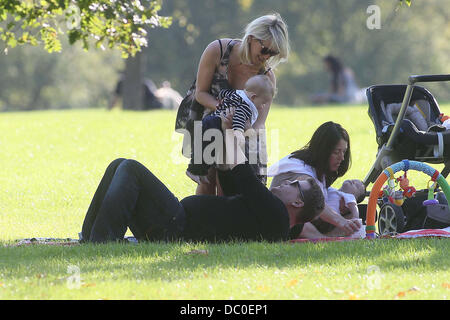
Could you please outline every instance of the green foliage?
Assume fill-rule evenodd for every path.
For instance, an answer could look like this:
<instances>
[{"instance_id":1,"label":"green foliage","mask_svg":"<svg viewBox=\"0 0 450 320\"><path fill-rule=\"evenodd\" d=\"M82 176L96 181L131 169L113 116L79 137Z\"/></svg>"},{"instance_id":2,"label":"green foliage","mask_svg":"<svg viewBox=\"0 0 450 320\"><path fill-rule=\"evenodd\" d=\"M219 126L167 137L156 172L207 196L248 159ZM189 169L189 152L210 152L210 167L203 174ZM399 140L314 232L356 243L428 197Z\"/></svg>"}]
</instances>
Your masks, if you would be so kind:
<instances>
[{"instance_id":1,"label":"green foliage","mask_svg":"<svg viewBox=\"0 0 450 320\"><path fill-rule=\"evenodd\" d=\"M147 30L148 46L142 51L143 66L142 75L152 79L159 87L164 80L168 80L183 95L194 80L201 55L208 44L219 37L241 38L246 24L258 16L275 11L280 13L288 25L292 51L287 63L280 65L276 70L278 93L275 98L277 103L289 105L307 105L311 94L329 89L330 78L322 63L322 57L327 54L333 54L341 58L344 64L353 69L359 86L363 88L375 84L405 83L410 74L450 73L450 26L448 19L450 8L443 0L413 1L410 7L406 5L399 7L400 1L363 0L327 1L306 0L300 1L240 0L190 1L182 0L164 0L158 13L162 16L171 16L173 22L169 28L155 28ZM12 110L56 108L105 107L124 64L116 50L91 50L85 56L80 47L118 47L104 39L102 43L93 38L84 42L82 29L66 27L66 21L57 24L65 30L66 37L62 37L55 25L48 25L55 30L63 48L59 54L43 55L32 47L19 45L30 42L37 33L27 30L23 33L15 27L9 30L7 24L15 20L10 18L0 24L0 38L5 44L9 41L10 55L0 55L0 110ZM450 83L426 84L439 103L450 100ZM379 5L381 29L368 30L366 23L370 14L366 12L369 5ZM39 31L34 44L43 43ZM94 30L103 28L101 22L95 22ZM51 36L48 48L56 48ZM0 14L5 14L4 6L0 6ZM48 66L49 71L44 73L43 65Z\"/></svg>"},{"instance_id":2,"label":"green foliage","mask_svg":"<svg viewBox=\"0 0 450 320\"><path fill-rule=\"evenodd\" d=\"M411 6L411 0L399 0L399 4L400 6L404 4L402 3L404 3L409 6Z\"/></svg>"},{"instance_id":3,"label":"green foliage","mask_svg":"<svg viewBox=\"0 0 450 320\"><path fill-rule=\"evenodd\" d=\"M107 0L96 1L92 0L27 0L23 1L13 0L3 0L3 4L0 10L0 27L0 39L4 41L6 49L25 44L37 45L40 41L48 52L61 52L61 45L60 36L67 34L70 45L80 40L84 49L88 50L93 40L96 48L120 48L123 57L134 56L142 47L147 45L147 30L156 27L162 27L167 28L171 23L171 17L160 17L157 12L161 9L160 1L136 0L132 1L124 0L111 1Z\"/></svg>"},{"instance_id":4,"label":"green foliage","mask_svg":"<svg viewBox=\"0 0 450 320\"><path fill-rule=\"evenodd\" d=\"M147 52L147 75L157 82L168 80L182 93L186 92L195 77L200 57L207 44L220 37L241 38L246 24L257 17L274 11L279 12L288 25L292 51L287 63L280 65L275 71L278 89L277 102L291 105L308 104L310 94L328 90L330 78L323 66L322 58L329 53L340 57L345 65L353 69L359 86L363 88L375 84L404 83L410 74L448 73L450 69L450 61L447 54L450 49L450 30L448 22L450 7L442 0L417 1L406 10L397 10L398 1L364 0L326 1L307 0L301 1L280 1L274 2L270 0L246 1L216 1L206 2L166 0L160 14L172 16L174 22L169 29L153 29L149 33L153 41ZM370 15L366 9L371 5L378 5L380 9L380 29L369 30L366 23ZM450 100L450 86L442 84L434 86L432 91L438 99ZM197 15L203 11L207 11L208 15Z\"/></svg>"},{"instance_id":5,"label":"green foliage","mask_svg":"<svg viewBox=\"0 0 450 320\"><path fill-rule=\"evenodd\" d=\"M5 110L65 109L70 108L93 108L106 105L116 83L118 76L117 71L124 65L119 50L90 50L86 53L79 42L71 46L66 39L61 39L62 51L55 54L50 54L41 47L27 46L19 46L11 50L8 55L0 54L0 105L0 111Z\"/></svg>"}]
</instances>

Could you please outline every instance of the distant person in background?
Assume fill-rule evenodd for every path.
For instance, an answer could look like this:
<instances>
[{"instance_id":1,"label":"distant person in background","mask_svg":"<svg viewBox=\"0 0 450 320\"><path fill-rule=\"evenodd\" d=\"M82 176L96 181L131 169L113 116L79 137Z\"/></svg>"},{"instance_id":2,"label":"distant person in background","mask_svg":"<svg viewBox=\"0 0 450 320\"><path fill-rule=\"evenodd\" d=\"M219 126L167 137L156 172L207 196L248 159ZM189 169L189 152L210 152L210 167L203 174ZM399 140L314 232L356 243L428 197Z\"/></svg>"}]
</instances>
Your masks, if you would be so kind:
<instances>
[{"instance_id":1,"label":"distant person in background","mask_svg":"<svg viewBox=\"0 0 450 320\"><path fill-rule=\"evenodd\" d=\"M172 88L171 89L171 85L169 81L164 81L161 88L157 89L154 94L158 98L162 105L163 109L176 110L180 104L183 98L177 91Z\"/></svg>"},{"instance_id":2,"label":"distant person in background","mask_svg":"<svg viewBox=\"0 0 450 320\"><path fill-rule=\"evenodd\" d=\"M155 93L158 89L152 80L148 78L143 80L143 91L144 89L143 96L143 110L159 109L163 108L163 106L159 99L156 97ZM123 92L124 76L122 75L119 80L114 91L111 99L108 106L108 110L112 109L118 102L119 98L123 97Z\"/></svg>"},{"instance_id":3,"label":"distant person in background","mask_svg":"<svg viewBox=\"0 0 450 320\"><path fill-rule=\"evenodd\" d=\"M312 102L316 104L337 103L360 103L364 102L364 90L361 90L356 83L353 71L349 68L344 66L339 59L331 55L328 55L323 59L326 69L331 75L331 80L329 92L317 94L311 98Z\"/></svg>"}]
</instances>

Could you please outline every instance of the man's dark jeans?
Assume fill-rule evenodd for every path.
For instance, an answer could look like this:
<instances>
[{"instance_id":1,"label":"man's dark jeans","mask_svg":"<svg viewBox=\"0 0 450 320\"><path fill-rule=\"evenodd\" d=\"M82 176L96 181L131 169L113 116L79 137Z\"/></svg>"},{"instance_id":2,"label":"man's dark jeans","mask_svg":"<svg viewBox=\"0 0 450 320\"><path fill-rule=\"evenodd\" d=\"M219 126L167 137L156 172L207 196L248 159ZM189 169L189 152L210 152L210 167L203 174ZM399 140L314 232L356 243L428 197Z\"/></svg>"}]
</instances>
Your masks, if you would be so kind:
<instances>
[{"instance_id":1,"label":"man's dark jeans","mask_svg":"<svg viewBox=\"0 0 450 320\"><path fill-rule=\"evenodd\" d=\"M177 238L184 228L185 215L183 207L175 196L168 190L166 186L143 165L134 160L120 158L115 160L108 166L91 202L82 227L82 235L83 241L95 242L122 241L128 226L137 240L171 240Z\"/></svg>"}]
</instances>

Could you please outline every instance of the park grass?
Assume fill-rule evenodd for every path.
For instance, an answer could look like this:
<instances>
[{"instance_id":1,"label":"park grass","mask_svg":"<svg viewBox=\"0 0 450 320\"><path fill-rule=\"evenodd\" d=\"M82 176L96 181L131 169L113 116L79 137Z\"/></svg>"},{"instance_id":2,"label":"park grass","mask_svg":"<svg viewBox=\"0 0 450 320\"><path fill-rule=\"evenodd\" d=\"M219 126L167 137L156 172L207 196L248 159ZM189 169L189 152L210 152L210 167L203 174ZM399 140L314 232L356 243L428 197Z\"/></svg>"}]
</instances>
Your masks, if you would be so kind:
<instances>
[{"instance_id":1,"label":"park grass","mask_svg":"<svg viewBox=\"0 0 450 320\"><path fill-rule=\"evenodd\" d=\"M0 114L0 149L2 153L0 179L0 299L447 299L450 293L449 244L447 239L438 239L354 241L338 243L298 244L238 243L222 244L162 243L89 245L62 247L39 245L24 247L11 247L15 239L38 237L77 238L89 202L108 163L118 157L137 159L148 167L180 198L193 194L196 186L184 175L187 160L180 156L181 136L173 133L175 111L134 112L95 110L67 110ZM274 107L267 120L269 164L307 143L313 132L322 123L330 119L343 125L350 133L353 164L346 177L363 179L374 162L377 149L374 130L365 106L328 106L319 108L300 108ZM428 178L412 172L410 177L416 188L424 188ZM441 105L442 112L450 114L450 105ZM443 165L433 165L439 171ZM80 281L73 283L75 274ZM342 178L335 183L338 187Z\"/></svg>"}]
</instances>

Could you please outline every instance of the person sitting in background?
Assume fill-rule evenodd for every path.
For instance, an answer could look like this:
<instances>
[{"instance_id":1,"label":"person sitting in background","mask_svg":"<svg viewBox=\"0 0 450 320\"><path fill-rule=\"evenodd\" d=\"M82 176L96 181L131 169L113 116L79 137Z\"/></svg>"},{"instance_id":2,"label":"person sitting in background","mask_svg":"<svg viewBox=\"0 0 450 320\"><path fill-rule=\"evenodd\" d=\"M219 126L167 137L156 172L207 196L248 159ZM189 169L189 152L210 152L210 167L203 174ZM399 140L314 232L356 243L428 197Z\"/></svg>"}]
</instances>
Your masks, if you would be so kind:
<instances>
[{"instance_id":1,"label":"person sitting in background","mask_svg":"<svg viewBox=\"0 0 450 320\"><path fill-rule=\"evenodd\" d=\"M364 90L361 90L356 83L353 71L349 67L345 67L338 58L331 55L328 55L323 59L326 70L331 74L331 80L329 92L317 94L311 97L312 102L316 104L335 103L360 103L364 102Z\"/></svg>"},{"instance_id":2,"label":"person sitting in background","mask_svg":"<svg viewBox=\"0 0 450 320\"><path fill-rule=\"evenodd\" d=\"M150 79L144 79L142 86L143 94L142 110L160 109L164 106L155 95L157 89L155 83ZM108 105L108 110L111 110L117 103L120 98L123 97L124 75L122 75L119 80L113 93L113 95Z\"/></svg>"},{"instance_id":3,"label":"person sitting in background","mask_svg":"<svg viewBox=\"0 0 450 320\"><path fill-rule=\"evenodd\" d=\"M162 86L155 91L154 94L158 99L161 103L163 109L176 110L181 103L181 102L183 98L177 91L172 88L171 89L171 85L169 81L163 81Z\"/></svg>"}]
</instances>

